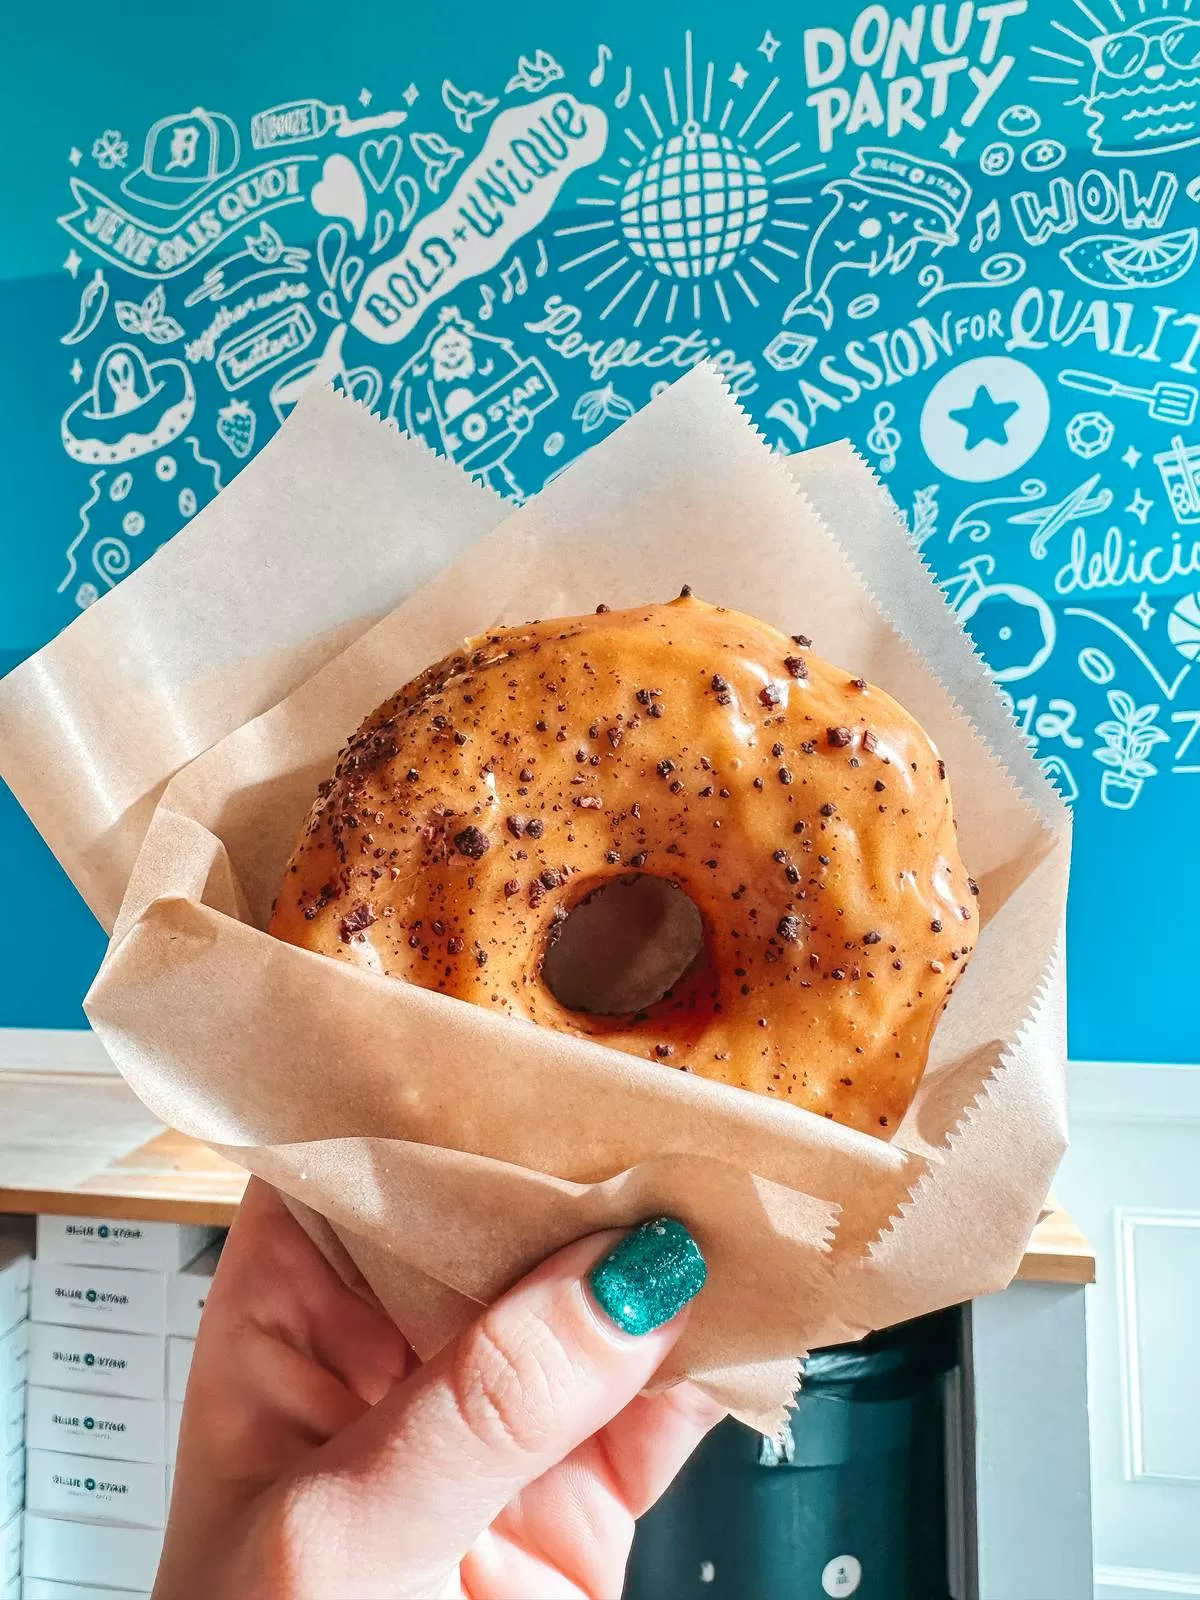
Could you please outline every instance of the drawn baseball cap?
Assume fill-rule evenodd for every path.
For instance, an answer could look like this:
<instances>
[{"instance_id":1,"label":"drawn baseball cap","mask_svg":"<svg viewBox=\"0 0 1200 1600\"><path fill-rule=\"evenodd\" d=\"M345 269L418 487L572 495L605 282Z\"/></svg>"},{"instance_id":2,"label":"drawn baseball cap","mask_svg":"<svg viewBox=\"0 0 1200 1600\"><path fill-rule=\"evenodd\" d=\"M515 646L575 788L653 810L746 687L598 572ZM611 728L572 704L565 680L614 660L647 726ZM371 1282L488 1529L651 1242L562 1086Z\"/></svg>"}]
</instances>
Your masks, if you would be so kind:
<instances>
[{"instance_id":1,"label":"drawn baseball cap","mask_svg":"<svg viewBox=\"0 0 1200 1600\"><path fill-rule=\"evenodd\" d=\"M914 205L933 220L936 232L941 234L943 243L955 244L972 195L972 186L956 169L942 163L919 159L903 152L881 147L858 147L855 168L846 178L835 180L831 187L847 184L881 198ZM927 223L924 232L931 237Z\"/></svg>"},{"instance_id":2,"label":"drawn baseball cap","mask_svg":"<svg viewBox=\"0 0 1200 1600\"><path fill-rule=\"evenodd\" d=\"M129 174L121 184L122 191L135 199L164 209L179 210L197 200L206 190L235 169L241 149L236 125L226 115L196 107L187 113L167 115L154 123L147 134L142 167Z\"/></svg>"}]
</instances>

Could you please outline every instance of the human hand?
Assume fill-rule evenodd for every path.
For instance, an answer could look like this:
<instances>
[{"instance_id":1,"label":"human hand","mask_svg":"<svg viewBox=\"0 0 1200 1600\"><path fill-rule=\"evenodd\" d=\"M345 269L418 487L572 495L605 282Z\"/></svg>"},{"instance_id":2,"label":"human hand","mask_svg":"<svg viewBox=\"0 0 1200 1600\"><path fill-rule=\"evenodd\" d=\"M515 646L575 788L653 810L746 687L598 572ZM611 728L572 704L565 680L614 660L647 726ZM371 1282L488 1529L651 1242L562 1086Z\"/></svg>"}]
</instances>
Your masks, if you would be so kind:
<instances>
[{"instance_id":1,"label":"human hand","mask_svg":"<svg viewBox=\"0 0 1200 1600\"><path fill-rule=\"evenodd\" d=\"M653 1504L722 1412L687 1382L652 1397L640 1394L680 1334L687 1312L673 1316L703 1285L704 1261L681 1225L663 1219L625 1236L613 1232L580 1240L551 1258L486 1311L462 1337L423 1367L383 1310L344 1285L272 1189L254 1179L231 1232L206 1307L189 1379L169 1523L155 1600L619 1600L635 1519Z\"/></svg>"}]
</instances>

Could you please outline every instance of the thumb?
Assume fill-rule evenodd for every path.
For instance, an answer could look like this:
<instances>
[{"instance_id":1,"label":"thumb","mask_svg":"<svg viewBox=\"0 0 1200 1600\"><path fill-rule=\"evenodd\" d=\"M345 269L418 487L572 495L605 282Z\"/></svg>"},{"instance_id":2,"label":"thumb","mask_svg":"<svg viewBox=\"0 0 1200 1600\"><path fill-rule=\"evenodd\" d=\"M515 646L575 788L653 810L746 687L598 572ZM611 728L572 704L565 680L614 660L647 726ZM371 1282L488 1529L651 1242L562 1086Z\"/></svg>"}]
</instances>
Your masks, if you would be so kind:
<instances>
[{"instance_id":1,"label":"thumb","mask_svg":"<svg viewBox=\"0 0 1200 1600\"><path fill-rule=\"evenodd\" d=\"M454 1565L515 1496L613 1418L649 1381L682 1331L681 1311L703 1286L707 1266L687 1228L671 1218L656 1218L622 1237L611 1232L579 1241L552 1257L485 1311L477 1323L324 1448L323 1476L330 1473L354 1502L346 1507L360 1559L364 1543L379 1539L381 1570L432 1576Z\"/></svg>"}]
</instances>

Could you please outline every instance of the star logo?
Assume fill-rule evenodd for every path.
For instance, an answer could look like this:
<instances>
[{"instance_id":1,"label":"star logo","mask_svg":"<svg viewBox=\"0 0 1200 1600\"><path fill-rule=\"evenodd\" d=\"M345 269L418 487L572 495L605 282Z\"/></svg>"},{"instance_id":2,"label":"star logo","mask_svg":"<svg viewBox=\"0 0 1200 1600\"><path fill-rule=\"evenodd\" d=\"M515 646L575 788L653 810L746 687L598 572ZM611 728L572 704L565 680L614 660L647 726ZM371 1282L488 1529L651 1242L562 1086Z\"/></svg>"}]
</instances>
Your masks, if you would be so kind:
<instances>
[{"instance_id":1,"label":"star logo","mask_svg":"<svg viewBox=\"0 0 1200 1600\"><path fill-rule=\"evenodd\" d=\"M69 370L70 375L74 383L78 384L82 377L84 369L78 357L76 357L73 361Z\"/></svg>"},{"instance_id":2,"label":"star logo","mask_svg":"<svg viewBox=\"0 0 1200 1600\"><path fill-rule=\"evenodd\" d=\"M79 269L82 264L82 259L73 247L62 264L64 268L73 278L77 277Z\"/></svg>"},{"instance_id":3,"label":"star logo","mask_svg":"<svg viewBox=\"0 0 1200 1600\"><path fill-rule=\"evenodd\" d=\"M1132 470L1136 468L1142 458L1142 454L1135 448L1131 445L1121 458L1124 464Z\"/></svg>"},{"instance_id":4,"label":"star logo","mask_svg":"<svg viewBox=\"0 0 1200 1600\"><path fill-rule=\"evenodd\" d=\"M415 83L410 83L403 92L402 97L407 105L411 106L419 96L419 91Z\"/></svg>"},{"instance_id":5,"label":"star logo","mask_svg":"<svg viewBox=\"0 0 1200 1600\"><path fill-rule=\"evenodd\" d=\"M358 97L359 103L365 108L370 104L373 97L372 92L364 86L360 91Z\"/></svg>"},{"instance_id":6,"label":"star logo","mask_svg":"<svg viewBox=\"0 0 1200 1600\"><path fill-rule=\"evenodd\" d=\"M1143 496L1139 489L1126 509L1128 513L1136 517L1144 528L1147 524L1148 514L1155 502Z\"/></svg>"},{"instance_id":7,"label":"star logo","mask_svg":"<svg viewBox=\"0 0 1200 1600\"><path fill-rule=\"evenodd\" d=\"M1133 613L1140 621L1144 632L1147 628L1158 611L1150 604L1147 593L1142 593L1138 604L1134 609Z\"/></svg>"},{"instance_id":8,"label":"star logo","mask_svg":"<svg viewBox=\"0 0 1200 1600\"><path fill-rule=\"evenodd\" d=\"M77 147L73 146L70 150L68 156L69 163L74 167L78 167L82 159L82 151Z\"/></svg>"},{"instance_id":9,"label":"star logo","mask_svg":"<svg viewBox=\"0 0 1200 1600\"><path fill-rule=\"evenodd\" d=\"M952 159L956 159L965 141L956 129L952 128L941 143L940 148L949 154Z\"/></svg>"},{"instance_id":10,"label":"star logo","mask_svg":"<svg viewBox=\"0 0 1200 1600\"><path fill-rule=\"evenodd\" d=\"M768 63L773 62L782 41L775 38L769 28L764 34L763 39L757 47L757 52L763 54Z\"/></svg>"},{"instance_id":11,"label":"star logo","mask_svg":"<svg viewBox=\"0 0 1200 1600\"><path fill-rule=\"evenodd\" d=\"M749 77L748 71L738 62L731 73L728 81L739 89L743 88Z\"/></svg>"},{"instance_id":12,"label":"star logo","mask_svg":"<svg viewBox=\"0 0 1200 1600\"><path fill-rule=\"evenodd\" d=\"M949 418L966 431L965 449L970 452L989 440L1001 446L1008 445L1008 424L1020 408L1016 401L997 402L985 384L976 389L974 398L969 406L949 411Z\"/></svg>"}]
</instances>

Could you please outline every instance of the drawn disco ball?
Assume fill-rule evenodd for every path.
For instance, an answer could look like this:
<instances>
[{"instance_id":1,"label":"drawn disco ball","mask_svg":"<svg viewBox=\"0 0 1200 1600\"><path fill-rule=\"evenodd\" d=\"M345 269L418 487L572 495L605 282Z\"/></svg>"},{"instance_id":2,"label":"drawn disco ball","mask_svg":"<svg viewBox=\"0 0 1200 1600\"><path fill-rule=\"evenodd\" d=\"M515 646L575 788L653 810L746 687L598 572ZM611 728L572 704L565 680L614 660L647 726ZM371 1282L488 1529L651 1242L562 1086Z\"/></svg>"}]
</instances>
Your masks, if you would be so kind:
<instances>
[{"instance_id":1,"label":"drawn disco ball","mask_svg":"<svg viewBox=\"0 0 1200 1600\"><path fill-rule=\"evenodd\" d=\"M685 130L656 145L626 181L620 205L621 230L633 254L667 277L687 278L709 277L730 267L739 253L759 238L767 212L767 181L761 164L722 133Z\"/></svg>"}]
</instances>

